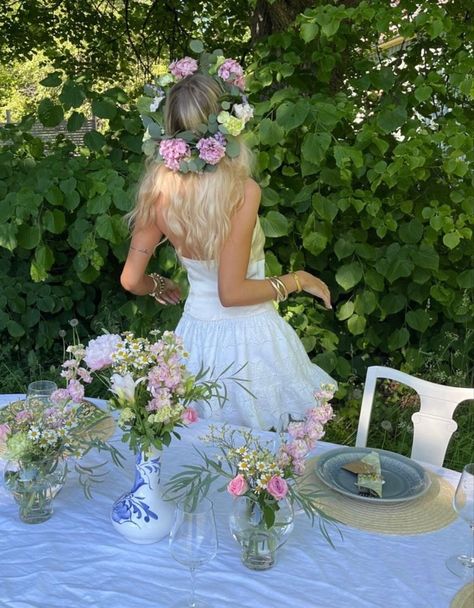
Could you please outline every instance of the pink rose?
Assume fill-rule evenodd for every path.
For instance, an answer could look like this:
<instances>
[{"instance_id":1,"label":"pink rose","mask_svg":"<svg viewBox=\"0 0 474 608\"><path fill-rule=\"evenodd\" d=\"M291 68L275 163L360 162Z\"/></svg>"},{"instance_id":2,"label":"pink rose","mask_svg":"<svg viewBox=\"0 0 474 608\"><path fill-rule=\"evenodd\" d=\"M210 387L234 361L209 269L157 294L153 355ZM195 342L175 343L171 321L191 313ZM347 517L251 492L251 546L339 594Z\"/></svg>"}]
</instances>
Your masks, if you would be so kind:
<instances>
[{"instance_id":1,"label":"pink rose","mask_svg":"<svg viewBox=\"0 0 474 608\"><path fill-rule=\"evenodd\" d=\"M248 489L248 485L247 482L242 474L239 474L229 482L227 486L227 490L231 495L236 496L240 496L246 493Z\"/></svg>"},{"instance_id":2,"label":"pink rose","mask_svg":"<svg viewBox=\"0 0 474 608\"><path fill-rule=\"evenodd\" d=\"M0 424L0 443L5 443L8 436L10 432L10 428L8 424Z\"/></svg>"},{"instance_id":3,"label":"pink rose","mask_svg":"<svg viewBox=\"0 0 474 608\"><path fill-rule=\"evenodd\" d=\"M182 417L182 419L185 424L190 424L195 423L198 419L197 411L192 408L188 408L183 412Z\"/></svg>"},{"instance_id":4,"label":"pink rose","mask_svg":"<svg viewBox=\"0 0 474 608\"><path fill-rule=\"evenodd\" d=\"M280 500L285 497L288 491L288 487L286 481L278 475L276 475L271 478L267 484L267 490L276 500Z\"/></svg>"}]
</instances>

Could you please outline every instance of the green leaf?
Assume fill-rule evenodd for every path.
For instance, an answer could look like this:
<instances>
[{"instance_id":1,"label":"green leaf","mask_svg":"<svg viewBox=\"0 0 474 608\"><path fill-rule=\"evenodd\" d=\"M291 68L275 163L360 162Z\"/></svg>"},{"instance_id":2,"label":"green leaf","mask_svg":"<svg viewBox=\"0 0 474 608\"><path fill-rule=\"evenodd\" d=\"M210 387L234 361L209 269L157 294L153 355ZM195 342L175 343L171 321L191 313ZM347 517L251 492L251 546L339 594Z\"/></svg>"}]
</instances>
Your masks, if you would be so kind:
<instances>
[{"instance_id":1,"label":"green leaf","mask_svg":"<svg viewBox=\"0 0 474 608\"><path fill-rule=\"evenodd\" d=\"M64 116L63 110L61 106L53 103L52 99L46 98L39 103L38 110L38 118L41 123L46 127L55 127L63 120Z\"/></svg>"},{"instance_id":2,"label":"green leaf","mask_svg":"<svg viewBox=\"0 0 474 608\"><path fill-rule=\"evenodd\" d=\"M452 232L448 233L443 236L443 244L450 249L454 249L455 248L459 245L460 241L460 236L458 232L456 231L457 232Z\"/></svg>"},{"instance_id":3,"label":"green leaf","mask_svg":"<svg viewBox=\"0 0 474 608\"><path fill-rule=\"evenodd\" d=\"M474 269L469 269L460 273L457 277L457 283L461 288L466 289L470 289L474 288Z\"/></svg>"},{"instance_id":4,"label":"green leaf","mask_svg":"<svg viewBox=\"0 0 474 608\"><path fill-rule=\"evenodd\" d=\"M82 127L84 123L86 118L83 113L74 111L70 116L67 122L67 132L73 132L78 131Z\"/></svg>"},{"instance_id":5,"label":"green leaf","mask_svg":"<svg viewBox=\"0 0 474 608\"><path fill-rule=\"evenodd\" d=\"M398 229L398 232L402 241L406 243L414 244L420 241L423 235L423 225L419 220L415 218L408 222L400 225Z\"/></svg>"},{"instance_id":6,"label":"green leaf","mask_svg":"<svg viewBox=\"0 0 474 608\"><path fill-rule=\"evenodd\" d=\"M55 208L54 210L46 210L42 219L42 222L45 229L54 234L59 234L63 232L66 226L66 222L64 212Z\"/></svg>"},{"instance_id":7,"label":"green leaf","mask_svg":"<svg viewBox=\"0 0 474 608\"><path fill-rule=\"evenodd\" d=\"M318 164L322 162L329 147L331 142L331 138L330 133L310 133L306 135L303 141L301 152L303 159L314 164Z\"/></svg>"},{"instance_id":8,"label":"green leaf","mask_svg":"<svg viewBox=\"0 0 474 608\"><path fill-rule=\"evenodd\" d=\"M389 337L387 343L388 351L391 352L398 350L404 347L408 342L410 335L408 330L404 327L394 331Z\"/></svg>"},{"instance_id":9,"label":"green leaf","mask_svg":"<svg viewBox=\"0 0 474 608\"><path fill-rule=\"evenodd\" d=\"M200 40L195 39L191 40L189 44L189 48L195 53L197 54L201 54L204 50L204 46L201 40Z\"/></svg>"},{"instance_id":10,"label":"green leaf","mask_svg":"<svg viewBox=\"0 0 474 608\"><path fill-rule=\"evenodd\" d=\"M287 132L302 125L307 117L310 107L309 103L305 100L300 100L295 103L288 101L281 104L277 110L276 115L276 120L279 125L284 128L286 132Z\"/></svg>"},{"instance_id":11,"label":"green leaf","mask_svg":"<svg viewBox=\"0 0 474 608\"><path fill-rule=\"evenodd\" d=\"M313 231L304 234L303 239L303 245L305 249L315 256L319 255L326 248L328 241L327 237L319 232Z\"/></svg>"},{"instance_id":12,"label":"green leaf","mask_svg":"<svg viewBox=\"0 0 474 608\"><path fill-rule=\"evenodd\" d=\"M0 246L12 252L13 252L17 245L16 237L18 229L16 225L10 223L2 224L0 222Z\"/></svg>"},{"instance_id":13,"label":"green leaf","mask_svg":"<svg viewBox=\"0 0 474 608\"><path fill-rule=\"evenodd\" d=\"M416 88L414 93L416 98L420 103L425 101L430 98L433 90L431 86L427 85L423 85Z\"/></svg>"},{"instance_id":14,"label":"green leaf","mask_svg":"<svg viewBox=\"0 0 474 608\"><path fill-rule=\"evenodd\" d=\"M404 308L406 304L406 298L403 294L390 293L382 297L380 303L380 307L384 316L395 314Z\"/></svg>"},{"instance_id":15,"label":"green leaf","mask_svg":"<svg viewBox=\"0 0 474 608\"><path fill-rule=\"evenodd\" d=\"M336 273L336 280L339 285L346 291L351 289L361 281L363 275L363 271L362 267L359 262L352 262L352 263L341 266Z\"/></svg>"},{"instance_id":16,"label":"green leaf","mask_svg":"<svg viewBox=\"0 0 474 608\"><path fill-rule=\"evenodd\" d=\"M19 246L25 249L34 249L38 244L40 240L41 235L40 228L37 226L19 225L17 240Z\"/></svg>"},{"instance_id":17,"label":"green leaf","mask_svg":"<svg viewBox=\"0 0 474 608\"><path fill-rule=\"evenodd\" d=\"M410 256L416 265L422 268L430 270L438 270L439 266L439 256L435 249L432 246L422 243L418 250L410 252Z\"/></svg>"},{"instance_id":18,"label":"green leaf","mask_svg":"<svg viewBox=\"0 0 474 608\"><path fill-rule=\"evenodd\" d=\"M117 112L116 106L111 102L105 99L94 99L92 102L92 111L94 115L100 118L107 119L113 119Z\"/></svg>"},{"instance_id":19,"label":"green leaf","mask_svg":"<svg viewBox=\"0 0 474 608\"><path fill-rule=\"evenodd\" d=\"M279 237L284 236L288 234L289 227L287 218L279 212L271 210L266 215L261 217L260 219L264 233L268 237Z\"/></svg>"},{"instance_id":20,"label":"green leaf","mask_svg":"<svg viewBox=\"0 0 474 608\"><path fill-rule=\"evenodd\" d=\"M414 329L420 332L425 332L428 328L430 324L430 318L429 314L424 310L420 309L415 311L408 311L405 316L405 319L408 325Z\"/></svg>"},{"instance_id":21,"label":"green leaf","mask_svg":"<svg viewBox=\"0 0 474 608\"><path fill-rule=\"evenodd\" d=\"M282 266L275 255L272 251L265 251L266 274L270 276L280 276L282 273Z\"/></svg>"},{"instance_id":22,"label":"green leaf","mask_svg":"<svg viewBox=\"0 0 474 608\"><path fill-rule=\"evenodd\" d=\"M263 145L273 146L279 143L283 140L284 136L284 131L282 127L278 125L275 121L265 118L260 123L260 140Z\"/></svg>"},{"instance_id":23,"label":"green leaf","mask_svg":"<svg viewBox=\"0 0 474 608\"><path fill-rule=\"evenodd\" d=\"M398 257L394 257L390 259L385 271L385 276L387 280L391 283L395 282L398 278L404 278L410 276L413 270L414 266L413 262L406 258L400 256Z\"/></svg>"},{"instance_id":24,"label":"green leaf","mask_svg":"<svg viewBox=\"0 0 474 608\"><path fill-rule=\"evenodd\" d=\"M84 137L84 142L88 148L92 151L100 151L105 144L106 144L106 140L104 136L100 133L95 130L93 130L86 133Z\"/></svg>"},{"instance_id":25,"label":"green leaf","mask_svg":"<svg viewBox=\"0 0 474 608\"><path fill-rule=\"evenodd\" d=\"M17 338L21 337L25 334L25 330L20 324L13 320L9 320L7 323L7 329L9 333L12 337Z\"/></svg>"},{"instance_id":26,"label":"green leaf","mask_svg":"<svg viewBox=\"0 0 474 608\"><path fill-rule=\"evenodd\" d=\"M81 106L86 96L84 92L75 82L69 80L64 83L61 93L60 93L59 97L65 109L76 108Z\"/></svg>"},{"instance_id":27,"label":"green leaf","mask_svg":"<svg viewBox=\"0 0 474 608\"><path fill-rule=\"evenodd\" d=\"M349 319L352 315L354 311L354 303L351 301L347 301L340 306L336 314L337 318L341 321L343 321Z\"/></svg>"},{"instance_id":28,"label":"green leaf","mask_svg":"<svg viewBox=\"0 0 474 608\"><path fill-rule=\"evenodd\" d=\"M355 249L355 244L351 241L349 241L343 238L339 238L337 242L335 243L334 248L335 253L339 260L352 255Z\"/></svg>"},{"instance_id":29,"label":"green leaf","mask_svg":"<svg viewBox=\"0 0 474 608\"><path fill-rule=\"evenodd\" d=\"M40 84L45 87L56 87L60 86L62 81L60 72L55 72L48 74L47 77L40 81Z\"/></svg>"},{"instance_id":30,"label":"green leaf","mask_svg":"<svg viewBox=\"0 0 474 608\"><path fill-rule=\"evenodd\" d=\"M391 109L386 109L381 112L377 117L377 123L380 128L386 133L391 133L395 131L406 122L407 118L407 113L405 108L401 105Z\"/></svg>"},{"instance_id":31,"label":"green leaf","mask_svg":"<svg viewBox=\"0 0 474 608\"><path fill-rule=\"evenodd\" d=\"M364 333L366 326L366 318L359 315L355 314L349 318L348 323L348 329L352 335L359 335Z\"/></svg>"},{"instance_id":32,"label":"green leaf","mask_svg":"<svg viewBox=\"0 0 474 608\"><path fill-rule=\"evenodd\" d=\"M235 158L239 156L240 152L240 144L238 140L236 138L229 135L227 138L226 154L231 158Z\"/></svg>"},{"instance_id":33,"label":"green leaf","mask_svg":"<svg viewBox=\"0 0 474 608\"><path fill-rule=\"evenodd\" d=\"M111 216L107 215L102 215L97 218L96 226L97 233L103 238L114 244L118 244L126 238L128 234L128 229L122 217L118 215Z\"/></svg>"},{"instance_id":34,"label":"green leaf","mask_svg":"<svg viewBox=\"0 0 474 608\"><path fill-rule=\"evenodd\" d=\"M302 39L303 39L305 43L309 43L317 36L319 29L318 25L315 23L303 23L300 29L300 35Z\"/></svg>"}]
</instances>

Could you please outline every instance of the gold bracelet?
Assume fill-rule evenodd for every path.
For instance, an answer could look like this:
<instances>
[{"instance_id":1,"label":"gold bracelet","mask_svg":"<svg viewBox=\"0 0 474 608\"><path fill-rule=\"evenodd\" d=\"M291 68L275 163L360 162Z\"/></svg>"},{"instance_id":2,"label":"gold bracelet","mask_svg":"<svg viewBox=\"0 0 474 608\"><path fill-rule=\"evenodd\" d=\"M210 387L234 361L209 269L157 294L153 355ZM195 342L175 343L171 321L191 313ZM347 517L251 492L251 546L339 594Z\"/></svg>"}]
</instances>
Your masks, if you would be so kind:
<instances>
[{"instance_id":1,"label":"gold bracelet","mask_svg":"<svg viewBox=\"0 0 474 608\"><path fill-rule=\"evenodd\" d=\"M272 286L275 291L276 295L276 298L274 298L278 304L281 300L282 302L284 297L280 287L276 281L275 282L274 277L269 277L268 280Z\"/></svg>"},{"instance_id":2,"label":"gold bracelet","mask_svg":"<svg viewBox=\"0 0 474 608\"><path fill-rule=\"evenodd\" d=\"M299 293L302 291L302 287L300 281L296 272L293 272L291 273L295 281L297 289L297 293Z\"/></svg>"},{"instance_id":3,"label":"gold bracelet","mask_svg":"<svg viewBox=\"0 0 474 608\"><path fill-rule=\"evenodd\" d=\"M154 287L148 294L150 296L159 301L161 294L165 291L166 285L164 277L163 277L157 273L152 273L148 276L152 279Z\"/></svg>"},{"instance_id":4,"label":"gold bracelet","mask_svg":"<svg viewBox=\"0 0 474 608\"><path fill-rule=\"evenodd\" d=\"M282 300L280 301L285 301L288 297L288 291L285 284L284 283L279 277L275 276L271 277L276 281L280 288L282 295Z\"/></svg>"}]
</instances>

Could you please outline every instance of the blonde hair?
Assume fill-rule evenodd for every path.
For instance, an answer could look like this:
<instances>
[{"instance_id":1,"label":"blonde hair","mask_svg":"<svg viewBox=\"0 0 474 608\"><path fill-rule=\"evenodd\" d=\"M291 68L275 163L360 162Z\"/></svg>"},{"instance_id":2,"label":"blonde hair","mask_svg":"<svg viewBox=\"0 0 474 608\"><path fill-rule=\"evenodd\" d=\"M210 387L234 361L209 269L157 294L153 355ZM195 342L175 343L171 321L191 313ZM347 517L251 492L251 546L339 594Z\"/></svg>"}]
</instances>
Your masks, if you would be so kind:
<instances>
[{"instance_id":1,"label":"blonde hair","mask_svg":"<svg viewBox=\"0 0 474 608\"><path fill-rule=\"evenodd\" d=\"M170 232L183 243L183 247L193 258L205 260L217 260L230 231L230 219L243 200L245 180L250 176L251 154L244 142L240 140L240 155L232 159L226 156L216 165L215 171L210 172L185 174L168 170L161 162L154 160L147 161L144 174L139 185L135 208L128 216L130 226L138 228L156 220L156 203L160 194L165 202L163 213ZM171 88L165 107L165 131L170 136L185 130L195 131L200 124L208 122L209 115L219 113L219 99L223 92L218 83L210 77L202 74L194 74L183 79Z\"/></svg>"}]
</instances>

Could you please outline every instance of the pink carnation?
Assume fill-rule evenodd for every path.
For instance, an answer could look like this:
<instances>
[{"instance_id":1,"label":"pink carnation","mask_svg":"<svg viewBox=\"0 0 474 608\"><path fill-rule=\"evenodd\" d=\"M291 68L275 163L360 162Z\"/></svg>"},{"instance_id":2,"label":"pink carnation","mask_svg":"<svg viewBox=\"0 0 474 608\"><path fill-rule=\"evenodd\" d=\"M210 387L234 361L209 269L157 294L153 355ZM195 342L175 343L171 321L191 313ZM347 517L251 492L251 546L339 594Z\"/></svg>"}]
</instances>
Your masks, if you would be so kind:
<instances>
[{"instance_id":1,"label":"pink carnation","mask_svg":"<svg viewBox=\"0 0 474 608\"><path fill-rule=\"evenodd\" d=\"M288 487L285 480L279 476L275 475L268 481L267 486L267 490L276 500L280 500L285 497L288 491Z\"/></svg>"},{"instance_id":2,"label":"pink carnation","mask_svg":"<svg viewBox=\"0 0 474 608\"><path fill-rule=\"evenodd\" d=\"M121 340L120 336L116 334L106 334L90 341L86 349L84 360L91 371L96 371L105 368L113 363L112 356Z\"/></svg>"},{"instance_id":3,"label":"pink carnation","mask_svg":"<svg viewBox=\"0 0 474 608\"><path fill-rule=\"evenodd\" d=\"M191 75L198 70L198 62L194 59L187 56L179 60L174 61L169 65L169 69L171 73L175 78L179 80L186 77Z\"/></svg>"},{"instance_id":4,"label":"pink carnation","mask_svg":"<svg viewBox=\"0 0 474 608\"><path fill-rule=\"evenodd\" d=\"M225 155L225 142L223 145L221 138L219 141L217 137L209 137L207 138L202 138L197 142L196 147L199 151L199 157L207 163L211 165L216 165Z\"/></svg>"},{"instance_id":5,"label":"pink carnation","mask_svg":"<svg viewBox=\"0 0 474 608\"><path fill-rule=\"evenodd\" d=\"M53 404L57 405L69 400L70 398L69 390L61 388L54 391L51 395L50 399Z\"/></svg>"},{"instance_id":6,"label":"pink carnation","mask_svg":"<svg viewBox=\"0 0 474 608\"><path fill-rule=\"evenodd\" d=\"M191 424L197 422L198 418L197 411L192 408L188 408L183 412L182 417L182 419L185 424Z\"/></svg>"},{"instance_id":7,"label":"pink carnation","mask_svg":"<svg viewBox=\"0 0 474 608\"><path fill-rule=\"evenodd\" d=\"M175 138L173 139L166 139L161 141L159 148L159 153L163 159L165 166L172 171L179 171L181 161L189 157L191 153L190 148L186 141L180 138Z\"/></svg>"},{"instance_id":8,"label":"pink carnation","mask_svg":"<svg viewBox=\"0 0 474 608\"><path fill-rule=\"evenodd\" d=\"M248 489L248 485L247 482L242 474L239 474L229 482L227 486L227 490L231 495L236 496L240 496L246 493Z\"/></svg>"},{"instance_id":9,"label":"pink carnation","mask_svg":"<svg viewBox=\"0 0 474 608\"><path fill-rule=\"evenodd\" d=\"M230 82L238 87L243 91L245 87L245 81L244 72L242 66L238 62L233 59L226 59L223 64L219 67L218 72L218 76L225 81Z\"/></svg>"}]
</instances>

